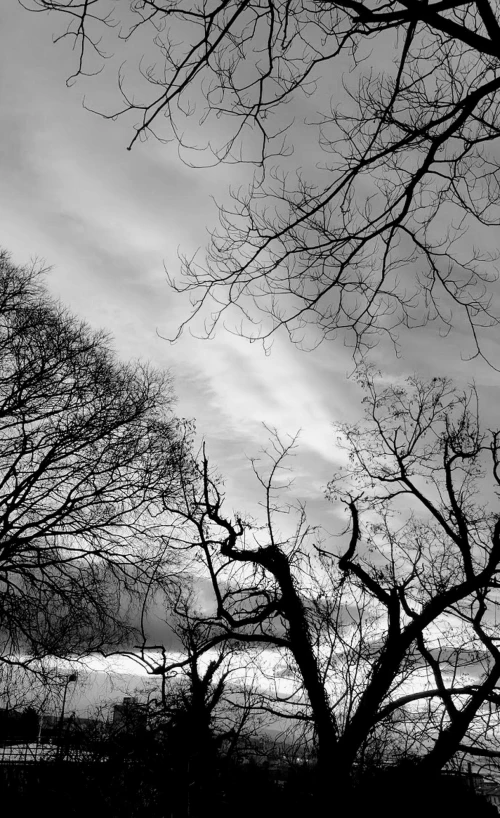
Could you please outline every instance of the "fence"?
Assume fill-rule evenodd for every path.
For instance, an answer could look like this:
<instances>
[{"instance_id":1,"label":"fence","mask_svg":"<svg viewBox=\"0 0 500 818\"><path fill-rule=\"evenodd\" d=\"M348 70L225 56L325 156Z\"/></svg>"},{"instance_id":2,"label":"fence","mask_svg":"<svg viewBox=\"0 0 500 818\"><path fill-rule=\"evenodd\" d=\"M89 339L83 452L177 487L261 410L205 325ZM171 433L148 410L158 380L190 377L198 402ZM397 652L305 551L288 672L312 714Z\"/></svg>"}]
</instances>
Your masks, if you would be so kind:
<instances>
[{"instance_id":1,"label":"fence","mask_svg":"<svg viewBox=\"0 0 500 818\"><path fill-rule=\"evenodd\" d=\"M11 743L0 747L0 764L4 765L9 764L19 764L24 765L44 761L51 761L56 760L58 748L53 745L37 743Z\"/></svg>"}]
</instances>

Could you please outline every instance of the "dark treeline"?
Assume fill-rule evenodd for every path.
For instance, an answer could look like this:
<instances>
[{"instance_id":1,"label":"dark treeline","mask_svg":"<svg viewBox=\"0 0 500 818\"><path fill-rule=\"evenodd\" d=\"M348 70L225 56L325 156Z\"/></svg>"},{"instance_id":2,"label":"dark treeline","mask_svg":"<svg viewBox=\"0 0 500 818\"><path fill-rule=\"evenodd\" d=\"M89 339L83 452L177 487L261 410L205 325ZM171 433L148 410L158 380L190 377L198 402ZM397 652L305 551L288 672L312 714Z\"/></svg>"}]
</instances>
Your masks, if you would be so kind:
<instances>
[{"instance_id":1,"label":"dark treeline","mask_svg":"<svg viewBox=\"0 0 500 818\"><path fill-rule=\"evenodd\" d=\"M427 778L425 788L419 787L412 768L414 761L388 769L366 769L352 781L348 788L338 789L333 775L330 804L325 804L319 787L314 762L305 766L283 759L283 747L268 748L265 755L242 753L229 758L214 737L212 747L204 747L206 764L200 772L195 745L186 738L177 740L171 736L140 730L98 741L80 736L66 742L64 759L21 765L1 765L2 805L17 815L30 815L42 805L55 816L72 816L82 818L90 813L100 817L141 816L179 818L210 814L228 817L237 814L249 818L257 814L267 818L280 814L300 817L311 812L327 811L333 815L348 812L352 815L383 814L393 818L402 814L417 818L424 812L433 818L448 814L464 818L473 815L479 818L494 818L497 810L466 778L454 775Z\"/></svg>"}]
</instances>

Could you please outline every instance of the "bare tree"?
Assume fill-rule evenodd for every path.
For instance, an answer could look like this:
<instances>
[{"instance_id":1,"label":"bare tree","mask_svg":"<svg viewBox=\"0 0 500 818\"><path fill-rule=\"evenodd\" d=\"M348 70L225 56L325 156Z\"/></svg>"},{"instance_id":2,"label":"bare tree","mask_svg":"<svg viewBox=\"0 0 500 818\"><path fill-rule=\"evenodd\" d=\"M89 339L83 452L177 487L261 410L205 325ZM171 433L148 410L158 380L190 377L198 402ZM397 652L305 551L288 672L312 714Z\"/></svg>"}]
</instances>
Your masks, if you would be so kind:
<instances>
[{"instance_id":1,"label":"bare tree","mask_svg":"<svg viewBox=\"0 0 500 818\"><path fill-rule=\"evenodd\" d=\"M147 583L158 556L165 548L157 518L165 498L174 494L178 487L179 460L184 456L183 430L172 414L173 398L169 378L141 364L119 364L104 333L93 331L48 297L38 269L14 267L4 252L0 257L0 663L14 666L19 663L42 675L44 656L64 657L92 651L126 638L125 611L128 599Z\"/></svg>"},{"instance_id":2,"label":"bare tree","mask_svg":"<svg viewBox=\"0 0 500 818\"><path fill-rule=\"evenodd\" d=\"M497 6L488 0L417 2L410 0L283 0L157 3L152 0L124 3L29 0L26 7L62 14L69 24L57 37L71 39L78 53L75 75L97 71L116 31L130 47L150 41L136 76L120 72L119 85L124 103L105 116L136 114L138 119L131 145L150 134L180 143L182 152L195 148L193 163L199 162L201 143L190 141L190 119L206 128L206 147L213 162L255 163L258 167L252 184L233 193L233 205L221 207L221 229L214 233L205 265L185 258L182 278L174 286L192 294L194 314L202 310L208 335L230 307L240 308L242 334L266 339L282 325L297 341L312 344L346 331L356 348L371 344L383 332L395 339L398 325L414 326L436 318L447 328L455 319L468 322L476 355L480 350L479 328L496 322L498 315L492 302L496 229L499 220L497 178L499 20ZM296 159L291 155L302 139L319 147ZM314 96L314 115L299 99Z\"/></svg>"},{"instance_id":3,"label":"bare tree","mask_svg":"<svg viewBox=\"0 0 500 818\"><path fill-rule=\"evenodd\" d=\"M285 715L314 724L321 748L320 765L326 776L332 758L331 752L337 741L337 728L320 669L320 664L299 583L307 568L309 559L306 543L312 532L308 526L303 508L299 508L295 533L282 540L276 529L276 516L283 511L293 511L280 507L276 484L286 467L284 461L294 447L294 439L283 442L275 435L270 474L262 474L256 461L253 465L264 492L263 503L268 521L262 526L239 517L233 522L222 513L223 497L215 479L211 476L206 456L202 457L198 482L186 484L183 506L176 506L180 522L176 545L189 559L194 569L209 571L214 597L214 610L205 612L205 621L218 629L206 647L213 647L218 643L232 639L258 652L264 647L286 661L295 662L300 678L298 694L289 696L280 702L261 691L257 710L278 717ZM304 713L309 705L315 716Z\"/></svg>"},{"instance_id":4,"label":"bare tree","mask_svg":"<svg viewBox=\"0 0 500 818\"><path fill-rule=\"evenodd\" d=\"M462 748L463 737L474 730L481 706L497 696L500 668L493 627L498 601L497 576L500 557L499 540L500 524L492 502L498 482L498 434L480 431L476 393L459 394L446 379L434 379L429 384L411 378L408 383L379 388L369 371L363 381L367 392L367 416L364 425L340 427L350 454L351 466L330 485L348 507L352 522L350 545L339 560L339 568L369 595L382 616L379 647L356 707L338 744L342 758L351 764L370 727L403 705L432 700L434 729L426 732L420 752L425 752L420 768L437 772ZM428 683L397 697L391 687L399 682L400 668L407 661L413 663L412 674L416 680L423 662ZM345 490L346 481L352 480L351 493ZM475 678L467 673L474 664Z\"/></svg>"},{"instance_id":5,"label":"bare tree","mask_svg":"<svg viewBox=\"0 0 500 818\"><path fill-rule=\"evenodd\" d=\"M316 733L320 779L327 788L334 769L341 783L371 757L394 762L408 755L417 756L419 773L436 773L462 753L491 755L490 733L496 720L490 709L499 698L500 665L496 632L500 554L500 524L494 504L498 479L498 432L481 432L475 393L460 394L445 378L386 385L368 370L360 377L366 392L366 419L358 425L339 427L340 441L349 452L349 466L331 481L329 495L348 509L349 522L337 547L307 526L304 508L297 506L298 524L294 534L278 534L278 514L293 510L277 500L283 488L282 470L295 442L273 438L269 471L254 463L262 488L267 521L262 525L223 513L223 494L204 457L200 466L200 481L185 491L184 507L178 511L184 525L176 543L194 563L200 558L211 579L215 597L214 610L205 617L223 631L210 643L229 638L272 651L293 687L261 697L261 710L309 724Z\"/></svg>"}]
</instances>

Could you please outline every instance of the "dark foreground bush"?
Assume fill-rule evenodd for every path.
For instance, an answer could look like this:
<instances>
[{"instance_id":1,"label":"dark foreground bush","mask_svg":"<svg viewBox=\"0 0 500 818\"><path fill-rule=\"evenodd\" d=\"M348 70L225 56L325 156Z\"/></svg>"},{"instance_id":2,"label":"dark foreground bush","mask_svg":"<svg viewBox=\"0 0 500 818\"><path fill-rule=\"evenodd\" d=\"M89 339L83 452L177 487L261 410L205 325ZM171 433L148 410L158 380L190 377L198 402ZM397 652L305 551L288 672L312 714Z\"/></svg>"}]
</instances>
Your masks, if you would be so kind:
<instances>
[{"instance_id":1,"label":"dark foreground bush","mask_svg":"<svg viewBox=\"0 0 500 818\"><path fill-rule=\"evenodd\" d=\"M273 771L261 765L247 764L219 770L212 786L207 780L201 788L187 776L173 776L166 767L153 769L139 764L123 765L105 763L86 765L64 762L23 767L14 765L0 768L1 803L4 813L21 818L47 812L53 818L187 818L205 818L212 815L222 818L312 818L320 815L324 818L366 818L370 816L388 818L497 818L497 810L458 777L442 776L431 781L403 771L386 771L364 776L354 785L346 786L336 779L333 770L330 790L320 796L312 769Z\"/></svg>"},{"instance_id":2,"label":"dark foreground bush","mask_svg":"<svg viewBox=\"0 0 500 818\"><path fill-rule=\"evenodd\" d=\"M388 770L363 777L351 791L349 812L351 817L374 815L382 815L386 818L441 818L448 815L454 818L495 818L498 814L496 808L487 802L486 798L472 788L465 777L442 775L433 778L423 777L414 771Z\"/></svg>"}]
</instances>

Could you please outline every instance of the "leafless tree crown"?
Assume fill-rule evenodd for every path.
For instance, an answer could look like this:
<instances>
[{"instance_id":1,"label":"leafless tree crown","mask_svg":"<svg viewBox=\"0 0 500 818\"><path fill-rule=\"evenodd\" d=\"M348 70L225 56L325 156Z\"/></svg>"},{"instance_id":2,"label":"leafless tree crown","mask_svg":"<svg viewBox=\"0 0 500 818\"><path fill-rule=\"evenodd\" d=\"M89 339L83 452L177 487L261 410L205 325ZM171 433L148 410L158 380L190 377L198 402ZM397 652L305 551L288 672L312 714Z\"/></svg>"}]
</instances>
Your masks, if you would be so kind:
<instances>
[{"instance_id":1,"label":"leafless tree crown","mask_svg":"<svg viewBox=\"0 0 500 818\"><path fill-rule=\"evenodd\" d=\"M193 312L204 317L208 336L225 314L234 329L252 338L269 338L278 327L285 327L296 342L311 346L342 332L357 349L373 343L384 332L396 340L399 325L415 326L436 318L444 329L457 320L467 322L474 342L470 354L479 354L481 329L497 321L494 294L496 246L490 230L499 224L497 159L500 29L496 2L344 0L233 0L120 3L30 0L28 8L57 12L69 21L57 36L70 38L79 53L74 75L97 71L114 34L128 42L132 56L118 76L123 105L108 115L138 114L131 145L150 134L178 143L189 162L206 164L207 150L212 162L256 163L254 182L232 192L232 204L220 208L220 228L213 233L205 264L184 257L182 274L172 285L191 294ZM132 71L135 44L145 52L136 75ZM197 126L198 143L189 136L191 119Z\"/></svg>"},{"instance_id":2,"label":"leafless tree crown","mask_svg":"<svg viewBox=\"0 0 500 818\"><path fill-rule=\"evenodd\" d=\"M0 663L31 665L35 670L44 657L84 654L121 640L127 632L120 590L131 594L146 583L163 543L156 518L165 498L176 492L179 460L183 457L182 429L171 412L173 398L168 378L145 366L119 364L104 333L94 332L49 297L36 267L18 268L2 253L0 261Z\"/></svg>"}]
</instances>

